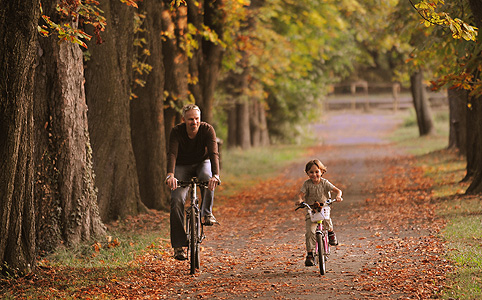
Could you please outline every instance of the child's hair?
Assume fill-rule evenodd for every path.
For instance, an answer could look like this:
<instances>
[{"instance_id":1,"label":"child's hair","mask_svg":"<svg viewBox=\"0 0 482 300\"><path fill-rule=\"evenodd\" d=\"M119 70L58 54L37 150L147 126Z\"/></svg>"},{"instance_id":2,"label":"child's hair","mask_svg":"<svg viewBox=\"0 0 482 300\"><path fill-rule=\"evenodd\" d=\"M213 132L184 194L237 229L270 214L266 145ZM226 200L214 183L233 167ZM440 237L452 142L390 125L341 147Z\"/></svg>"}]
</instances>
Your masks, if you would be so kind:
<instances>
[{"instance_id":1,"label":"child's hair","mask_svg":"<svg viewBox=\"0 0 482 300\"><path fill-rule=\"evenodd\" d=\"M321 170L326 173L327 169L320 160L316 159L313 160L311 160L306 164L305 169L305 173L309 173L307 172L313 167L311 166L315 165Z\"/></svg>"}]
</instances>

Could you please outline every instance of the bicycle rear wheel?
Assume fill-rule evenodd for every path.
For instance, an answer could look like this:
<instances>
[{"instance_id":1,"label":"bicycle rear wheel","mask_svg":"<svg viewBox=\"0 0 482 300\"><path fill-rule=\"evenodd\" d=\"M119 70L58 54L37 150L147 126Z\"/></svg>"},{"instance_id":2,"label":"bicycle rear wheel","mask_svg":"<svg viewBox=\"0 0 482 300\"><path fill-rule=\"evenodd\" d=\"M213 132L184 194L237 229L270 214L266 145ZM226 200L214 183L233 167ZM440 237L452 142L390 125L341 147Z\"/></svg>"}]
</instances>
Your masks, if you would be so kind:
<instances>
[{"instance_id":1,"label":"bicycle rear wheel","mask_svg":"<svg viewBox=\"0 0 482 300\"><path fill-rule=\"evenodd\" d=\"M316 233L316 240L318 245L318 249L317 253L318 259L319 264L320 274L323 275L326 273L326 268L325 249L325 240L322 234L318 233L317 235Z\"/></svg>"},{"instance_id":2,"label":"bicycle rear wheel","mask_svg":"<svg viewBox=\"0 0 482 300\"><path fill-rule=\"evenodd\" d=\"M199 245L198 241L199 233L199 229L198 216L194 206L191 206L189 223L190 237L189 245L190 253L190 274L194 274L196 270L200 267L199 258Z\"/></svg>"}]
</instances>

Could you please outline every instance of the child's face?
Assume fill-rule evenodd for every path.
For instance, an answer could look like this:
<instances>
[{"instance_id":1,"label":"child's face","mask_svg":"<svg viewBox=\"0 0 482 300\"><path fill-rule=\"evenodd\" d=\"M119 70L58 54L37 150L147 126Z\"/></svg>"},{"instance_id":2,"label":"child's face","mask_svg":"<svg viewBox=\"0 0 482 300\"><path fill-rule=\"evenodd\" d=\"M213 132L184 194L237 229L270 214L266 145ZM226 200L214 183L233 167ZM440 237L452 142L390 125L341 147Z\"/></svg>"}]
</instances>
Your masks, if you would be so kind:
<instances>
[{"instance_id":1,"label":"child's face","mask_svg":"<svg viewBox=\"0 0 482 300\"><path fill-rule=\"evenodd\" d=\"M315 165L314 165L308 170L307 174L312 181L312 182L317 183L321 181L321 177L322 177L324 172Z\"/></svg>"}]
</instances>

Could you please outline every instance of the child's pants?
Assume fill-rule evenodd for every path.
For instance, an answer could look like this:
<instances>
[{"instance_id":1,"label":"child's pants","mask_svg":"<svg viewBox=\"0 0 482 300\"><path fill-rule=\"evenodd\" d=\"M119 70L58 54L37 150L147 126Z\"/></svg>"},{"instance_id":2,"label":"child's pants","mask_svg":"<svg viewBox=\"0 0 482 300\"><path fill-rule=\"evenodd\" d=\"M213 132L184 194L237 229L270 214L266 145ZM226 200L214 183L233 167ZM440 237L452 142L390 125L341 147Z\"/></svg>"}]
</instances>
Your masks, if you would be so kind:
<instances>
[{"instance_id":1,"label":"child's pants","mask_svg":"<svg viewBox=\"0 0 482 300\"><path fill-rule=\"evenodd\" d=\"M313 252L315 251L316 243L316 236L315 232L316 232L317 223L312 222L309 213L307 213L305 218L306 226L305 239L306 237L306 248L307 252ZM323 220L323 227L329 231L333 231L333 224L331 218Z\"/></svg>"}]
</instances>

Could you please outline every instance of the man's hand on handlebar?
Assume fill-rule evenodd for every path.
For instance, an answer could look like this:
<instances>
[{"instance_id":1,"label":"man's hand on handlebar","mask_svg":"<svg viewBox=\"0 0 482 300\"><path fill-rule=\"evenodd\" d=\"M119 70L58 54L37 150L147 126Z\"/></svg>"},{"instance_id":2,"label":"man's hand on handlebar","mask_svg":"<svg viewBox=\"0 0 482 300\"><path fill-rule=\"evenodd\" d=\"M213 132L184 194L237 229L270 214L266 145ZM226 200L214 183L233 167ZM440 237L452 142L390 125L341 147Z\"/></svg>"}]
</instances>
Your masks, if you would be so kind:
<instances>
[{"instance_id":1,"label":"man's hand on handlebar","mask_svg":"<svg viewBox=\"0 0 482 300\"><path fill-rule=\"evenodd\" d=\"M219 178L219 176L215 175L212 177L211 177L208 183L208 186L209 190L214 191L214 189L215 189L217 185L221 184L221 182Z\"/></svg>"},{"instance_id":2,"label":"man's hand on handlebar","mask_svg":"<svg viewBox=\"0 0 482 300\"><path fill-rule=\"evenodd\" d=\"M168 174L167 178L166 178L165 182L169 187L172 191L173 190L177 189L178 185L177 180L174 176L173 174Z\"/></svg>"}]
</instances>

